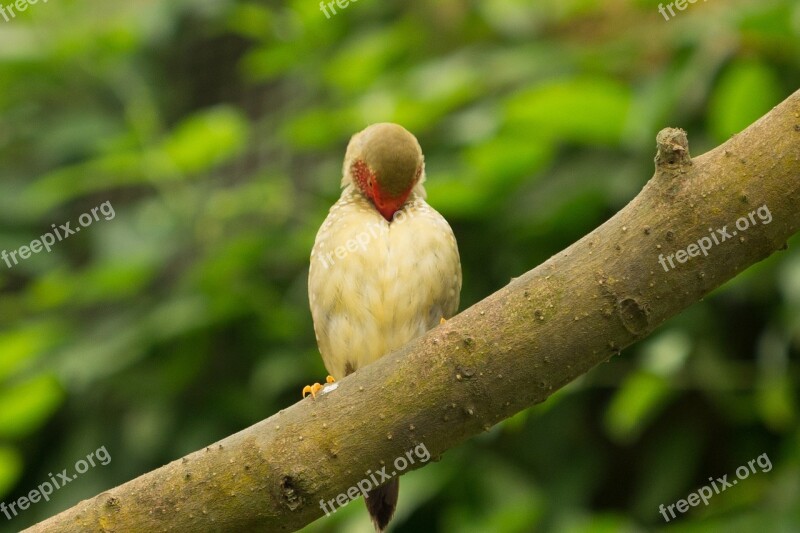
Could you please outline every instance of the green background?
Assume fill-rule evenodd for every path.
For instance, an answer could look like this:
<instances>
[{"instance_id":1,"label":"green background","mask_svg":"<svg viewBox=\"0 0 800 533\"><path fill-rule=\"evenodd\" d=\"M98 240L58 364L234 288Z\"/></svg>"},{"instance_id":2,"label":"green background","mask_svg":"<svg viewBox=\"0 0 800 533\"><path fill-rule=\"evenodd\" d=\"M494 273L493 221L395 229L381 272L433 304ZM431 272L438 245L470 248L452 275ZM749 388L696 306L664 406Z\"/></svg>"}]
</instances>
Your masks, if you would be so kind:
<instances>
[{"instance_id":1,"label":"green background","mask_svg":"<svg viewBox=\"0 0 800 533\"><path fill-rule=\"evenodd\" d=\"M416 133L426 154L429 202L450 221L459 242L464 272L463 310L594 229L633 198L652 174L656 132L667 126L686 128L695 157L727 140L800 87L800 5L790 0L698 1L666 21L652 1L360 0L328 19L314 0L255 2L220 0L49 0L0 25L0 249L15 250L43 233L109 200L117 213L10 269L0 262L0 501L10 502L103 445L112 458L10 521L0 514L0 529L14 531L239 430L299 400L302 386L324 377L307 303L308 258L315 233L338 194L342 158L349 136L373 122L396 121ZM800 320L800 238L658 329L652 336L533 407L404 477L394 531L493 532L562 531L643 531L665 527L658 510L765 452L775 468L752 476L685 515L670 531L797 531L800 526L800 429L798 419ZM310 532L370 532L371 528L360 500L306 528Z\"/></svg>"}]
</instances>

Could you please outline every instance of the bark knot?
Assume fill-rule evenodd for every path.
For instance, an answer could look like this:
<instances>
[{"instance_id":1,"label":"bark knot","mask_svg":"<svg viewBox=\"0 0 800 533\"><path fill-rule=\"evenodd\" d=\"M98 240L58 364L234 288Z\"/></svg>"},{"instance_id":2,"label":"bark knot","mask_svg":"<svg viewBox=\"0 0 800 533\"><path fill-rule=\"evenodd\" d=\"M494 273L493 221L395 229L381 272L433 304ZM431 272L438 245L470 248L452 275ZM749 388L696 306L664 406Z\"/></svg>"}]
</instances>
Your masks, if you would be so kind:
<instances>
[{"instance_id":1,"label":"bark knot","mask_svg":"<svg viewBox=\"0 0 800 533\"><path fill-rule=\"evenodd\" d=\"M294 485L294 480L289 476L283 476L280 486L283 502L292 512L303 504L303 500L298 491Z\"/></svg>"},{"instance_id":2,"label":"bark knot","mask_svg":"<svg viewBox=\"0 0 800 533\"><path fill-rule=\"evenodd\" d=\"M658 167L680 165L693 165L689 152L688 140L686 132L679 128L665 128L660 131L656 137L657 145L657 153L655 158L655 162Z\"/></svg>"},{"instance_id":3,"label":"bark knot","mask_svg":"<svg viewBox=\"0 0 800 533\"><path fill-rule=\"evenodd\" d=\"M646 332L649 324L649 312L633 298L625 298L618 303L618 314L624 327L631 333L638 336Z\"/></svg>"}]
</instances>

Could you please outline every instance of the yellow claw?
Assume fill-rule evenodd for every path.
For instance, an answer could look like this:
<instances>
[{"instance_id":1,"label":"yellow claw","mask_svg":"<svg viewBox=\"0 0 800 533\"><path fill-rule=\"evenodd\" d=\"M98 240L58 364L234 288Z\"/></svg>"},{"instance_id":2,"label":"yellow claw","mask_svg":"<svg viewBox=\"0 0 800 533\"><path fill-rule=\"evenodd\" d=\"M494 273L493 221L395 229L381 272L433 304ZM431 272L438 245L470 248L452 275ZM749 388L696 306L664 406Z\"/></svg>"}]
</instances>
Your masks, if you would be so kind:
<instances>
[{"instance_id":1,"label":"yellow claw","mask_svg":"<svg viewBox=\"0 0 800 533\"><path fill-rule=\"evenodd\" d=\"M448 321L443 317L441 317L440 320L440 325L444 324Z\"/></svg>"},{"instance_id":2,"label":"yellow claw","mask_svg":"<svg viewBox=\"0 0 800 533\"><path fill-rule=\"evenodd\" d=\"M311 394L313 399L317 398L316 397L316 393L324 387L320 383L315 383L312 385L308 385L303 388L302 393L303 398L305 398L307 394Z\"/></svg>"},{"instance_id":3,"label":"yellow claw","mask_svg":"<svg viewBox=\"0 0 800 533\"><path fill-rule=\"evenodd\" d=\"M305 398L309 394L311 394L313 399L316 399L316 394L325 387L319 383L315 383L312 385L308 385L303 388L302 393L302 397ZM335 379L330 375L326 377L326 384L330 384L335 382Z\"/></svg>"}]
</instances>

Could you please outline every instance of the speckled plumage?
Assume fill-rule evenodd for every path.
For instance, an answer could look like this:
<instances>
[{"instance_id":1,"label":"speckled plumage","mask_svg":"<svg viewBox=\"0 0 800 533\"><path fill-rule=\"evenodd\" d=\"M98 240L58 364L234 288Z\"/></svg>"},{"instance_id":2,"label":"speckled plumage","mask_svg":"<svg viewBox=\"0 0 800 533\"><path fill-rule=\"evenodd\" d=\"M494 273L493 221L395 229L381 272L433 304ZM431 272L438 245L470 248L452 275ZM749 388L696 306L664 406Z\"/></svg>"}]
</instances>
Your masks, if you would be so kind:
<instances>
[{"instance_id":1,"label":"speckled plumage","mask_svg":"<svg viewBox=\"0 0 800 533\"><path fill-rule=\"evenodd\" d=\"M384 219L356 187L348 183L318 233L312 253L309 280L309 295L316 336L325 366L334 378L339 379L421 335L455 313L458 307L461 284L460 261L455 237L446 220L425 202L423 185L418 184L406 203L390 222Z\"/></svg>"}]
</instances>

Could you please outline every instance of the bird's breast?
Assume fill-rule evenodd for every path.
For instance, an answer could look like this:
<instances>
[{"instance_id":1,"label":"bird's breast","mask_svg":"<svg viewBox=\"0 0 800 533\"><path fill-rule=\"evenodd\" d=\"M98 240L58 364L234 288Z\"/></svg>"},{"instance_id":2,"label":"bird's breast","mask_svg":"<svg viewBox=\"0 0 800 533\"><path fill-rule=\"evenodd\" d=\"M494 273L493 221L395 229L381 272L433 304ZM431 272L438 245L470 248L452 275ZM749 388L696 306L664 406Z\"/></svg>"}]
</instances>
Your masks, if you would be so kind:
<instances>
[{"instance_id":1,"label":"bird's breast","mask_svg":"<svg viewBox=\"0 0 800 533\"><path fill-rule=\"evenodd\" d=\"M317 340L328 371L337 379L399 347L437 325L442 317L449 317L457 311L461 280L461 270L456 242L448 223L420 197L412 197L395 216L391 222L385 220L366 199L343 194L320 229L312 252L309 279L309 295Z\"/></svg>"}]
</instances>

